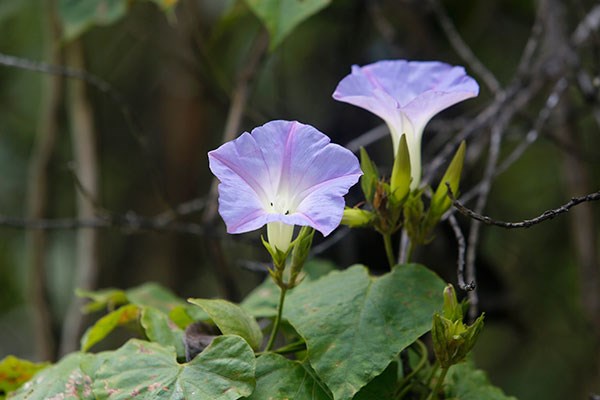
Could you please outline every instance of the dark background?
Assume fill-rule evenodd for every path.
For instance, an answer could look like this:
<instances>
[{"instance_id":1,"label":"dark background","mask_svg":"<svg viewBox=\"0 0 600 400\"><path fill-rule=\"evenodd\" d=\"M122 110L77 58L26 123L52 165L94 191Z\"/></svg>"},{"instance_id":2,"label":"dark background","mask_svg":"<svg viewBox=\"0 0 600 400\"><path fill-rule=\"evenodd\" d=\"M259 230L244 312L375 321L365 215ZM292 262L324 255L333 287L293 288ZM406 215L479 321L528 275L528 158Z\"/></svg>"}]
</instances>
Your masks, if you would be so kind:
<instances>
[{"instance_id":1,"label":"dark background","mask_svg":"<svg viewBox=\"0 0 600 400\"><path fill-rule=\"evenodd\" d=\"M75 347L83 325L73 294L74 287L129 287L156 280L183 297L225 297L238 301L265 277L249 261L266 261L266 252L259 246L259 233L230 237L210 205L211 176L205 155L224 140L273 119L292 119L313 125L342 145L361 137L382 172L389 173L391 140L385 133L375 142L362 135L383 124L375 115L330 98L337 83L352 67L384 59L438 60L463 66L481 85L481 94L442 113L427 126L423 148L426 179L436 185L460 138L466 137L468 153L460 188L466 205L498 220L521 221L599 189L600 177L600 31L584 28L600 22L600 9L597 1L455 0L442 1L336 0L296 27L275 50L267 50L268 37L259 20L242 1L180 0L173 8L161 9L159 1L124 1L125 14L110 24L99 21L69 38L64 35L64 14L74 2L61 1L61 14L53 1L4 0L0 1L0 355L12 354L31 359L52 359ZM465 216L455 214L472 252L467 258L477 273L479 310L486 313L486 326L474 353L477 365L487 371L494 383L521 399L584 399L593 391L600 392L600 327L599 204L590 202L532 228L508 230L491 226L476 226ZM374 232L341 230L335 243L317 238L319 253L344 268L356 262L369 265L375 273L386 270L381 240ZM456 285L457 241L449 224L441 224L431 245L417 250L414 258ZM102 78L103 83L62 68L37 65L42 72L30 70L27 60L75 68ZM349 205L361 201L355 189L348 197ZM88 224L100 229L73 229Z\"/></svg>"}]
</instances>

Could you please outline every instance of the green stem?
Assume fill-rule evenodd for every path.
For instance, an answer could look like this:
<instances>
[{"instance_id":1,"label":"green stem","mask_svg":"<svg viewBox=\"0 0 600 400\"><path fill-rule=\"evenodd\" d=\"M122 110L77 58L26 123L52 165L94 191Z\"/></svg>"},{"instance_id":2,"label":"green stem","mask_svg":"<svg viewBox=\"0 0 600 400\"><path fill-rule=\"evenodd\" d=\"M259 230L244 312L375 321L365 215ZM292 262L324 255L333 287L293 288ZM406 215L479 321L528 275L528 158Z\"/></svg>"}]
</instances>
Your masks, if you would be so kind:
<instances>
[{"instance_id":1,"label":"green stem","mask_svg":"<svg viewBox=\"0 0 600 400\"><path fill-rule=\"evenodd\" d=\"M427 400L433 400L438 398L437 394L438 394L442 387L444 380L449 369L447 366L446 368L442 368L440 375L437 380L436 384L434 388L428 397Z\"/></svg>"},{"instance_id":2,"label":"green stem","mask_svg":"<svg viewBox=\"0 0 600 400\"><path fill-rule=\"evenodd\" d=\"M395 260L391 238L391 234L382 234L384 240L384 244L387 257L390 268L393 268L396 263Z\"/></svg>"},{"instance_id":3,"label":"green stem","mask_svg":"<svg viewBox=\"0 0 600 400\"><path fill-rule=\"evenodd\" d=\"M409 239L407 251L406 262L409 263L412 257L412 255L414 248L414 243L413 241Z\"/></svg>"},{"instance_id":4,"label":"green stem","mask_svg":"<svg viewBox=\"0 0 600 400\"><path fill-rule=\"evenodd\" d=\"M278 306L277 313L269 339L265 349L265 352L269 352L272 348L280 325L282 313L285 297L287 291L287 287L283 286L280 286L280 294Z\"/></svg>"},{"instance_id":5,"label":"green stem","mask_svg":"<svg viewBox=\"0 0 600 400\"><path fill-rule=\"evenodd\" d=\"M402 381L398 387L396 398L401 400L411 388L411 381L414 376L424 367L427 361L427 349L425 345L421 340L418 340L414 343L418 346L418 351L414 349L412 350L420 354L420 359L416 367L407 375L402 379Z\"/></svg>"}]
</instances>

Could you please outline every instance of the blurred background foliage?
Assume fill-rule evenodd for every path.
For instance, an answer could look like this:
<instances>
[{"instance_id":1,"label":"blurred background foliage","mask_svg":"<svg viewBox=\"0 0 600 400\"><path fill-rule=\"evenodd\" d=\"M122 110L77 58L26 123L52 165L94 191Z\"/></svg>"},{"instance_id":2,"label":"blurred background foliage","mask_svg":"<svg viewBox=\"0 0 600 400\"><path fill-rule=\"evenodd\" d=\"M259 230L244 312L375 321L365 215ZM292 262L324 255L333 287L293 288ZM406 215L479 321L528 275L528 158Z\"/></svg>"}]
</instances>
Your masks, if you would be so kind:
<instances>
[{"instance_id":1,"label":"blurred background foliage","mask_svg":"<svg viewBox=\"0 0 600 400\"><path fill-rule=\"evenodd\" d=\"M336 83L351 70L349 66L393 58L443 61L464 66L482 84L481 96L450 109L430 123L424 139L425 160L431 160L491 104L500 105L487 120L469 131L467 162L461 187L464 194L484 179L494 127L501 126L503 142L497 148L501 162L528 139L532 143L508 169L493 180L484 213L500 220L515 221L531 218L572 198L597 190L600 185L600 34L591 28L586 39L575 48L573 32L591 15L600 20L598 5L594 0L452 0L436 1L360 0L284 0L277 2L253 0L85 0L1 0L0 5L0 277L0 358L10 353L28 359L52 359L77 346L77 339L90 319L79 321L79 302L74 299L74 288L129 287L149 281L159 282L183 297L224 297L238 301L265 277L253 262L267 260L256 235L228 238L209 197L212 180L205 155L224 140L272 119L295 119L315 126L343 145L380 126L381 121L365 111L331 100ZM486 312L486 327L474 353L477 365L487 370L493 382L520 399L582 399L600 390L599 204L587 203L561 217L522 231L483 226L475 248L480 311ZM383 247L375 233L343 230L334 244L320 239L321 255L343 268L358 262L368 264L375 273L385 270ZM416 260L429 266L449 282L456 283L456 240L449 226L441 226L434 242L416 253ZM102 82L64 77L73 71L61 70L59 75L22 68L5 56L75 68L102 78ZM444 28L443 21L450 21L469 48L496 79L499 86L487 85ZM391 140L384 134L367 146L372 158L389 173ZM48 220L60 217L103 222L103 229L52 229ZM468 218L457 216L465 235L472 229ZM536 51L519 67L528 42ZM358 192L348 195L348 204L360 202ZM557 82L564 82L561 91L552 99ZM500 116L516 107L505 122ZM435 183L440 171L430 171Z\"/></svg>"}]
</instances>

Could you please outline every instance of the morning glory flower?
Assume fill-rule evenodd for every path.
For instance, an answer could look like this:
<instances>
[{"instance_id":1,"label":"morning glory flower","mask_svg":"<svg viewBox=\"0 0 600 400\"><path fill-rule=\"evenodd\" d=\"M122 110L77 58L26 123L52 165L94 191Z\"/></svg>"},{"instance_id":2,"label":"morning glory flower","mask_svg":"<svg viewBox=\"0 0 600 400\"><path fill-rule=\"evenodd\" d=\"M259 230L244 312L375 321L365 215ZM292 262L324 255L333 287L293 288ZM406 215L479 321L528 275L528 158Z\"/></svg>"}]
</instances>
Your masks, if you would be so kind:
<instances>
[{"instance_id":1,"label":"morning glory flower","mask_svg":"<svg viewBox=\"0 0 600 400\"><path fill-rule=\"evenodd\" d=\"M294 121L276 120L256 128L208 153L210 169L219 180L219 212L226 224L228 233L238 234L258 229L266 224L269 243L285 253L292 239L294 225L311 226L327 237L341 222L345 203L343 197L362 175L358 161L352 152L338 145L330 143L330 139L314 127Z\"/></svg>"},{"instance_id":2,"label":"morning glory flower","mask_svg":"<svg viewBox=\"0 0 600 400\"><path fill-rule=\"evenodd\" d=\"M459 102L478 95L479 87L475 80L466 74L464 68L434 61L422 62L416 61L397 60L393 61L381 61L361 67L353 66L351 73L340 81L333 95L334 99L361 107L379 116L387 123L392 136L394 155L397 153L401 135L406 134L411 164L411 189L416 188L420 182L421 172L421 138L425 126L432 117L441 111Z\"/></svg>"}]
</instances>

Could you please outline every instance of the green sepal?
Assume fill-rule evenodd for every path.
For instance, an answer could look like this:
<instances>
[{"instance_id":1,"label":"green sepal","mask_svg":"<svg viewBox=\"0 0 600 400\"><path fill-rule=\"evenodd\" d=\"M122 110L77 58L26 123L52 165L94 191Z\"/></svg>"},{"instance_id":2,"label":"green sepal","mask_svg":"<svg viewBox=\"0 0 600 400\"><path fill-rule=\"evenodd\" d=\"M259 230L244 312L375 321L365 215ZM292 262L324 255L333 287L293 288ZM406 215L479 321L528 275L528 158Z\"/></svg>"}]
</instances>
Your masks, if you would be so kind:
<instances>
[{"instance_id":1,"label":"green sepal","mask_svg":"<svg viewBox=\"0 0 600 400\"><path fill-rule=\"evenodd\" d=\"M430 240L429 235L429 230L427 230L425 225L426 219L426 214L422 198L423 190L416 190L410 193L403 205L403 225L408 236L414 244L425 244Z\"/></svg>"},{"instance_id":2,"label":"green sepal","mask_svg":"<svg viewBox=\"0 0 600 400\"><path fill-rule=\"evenodd\" d=\"M454 196L458 196L458 189L463 165L465 156L466 146L465 142L463 140L459 147L447 169L440 182L432 198L429 212L431 216L430 219L433 226L452 205L452 201L448 195L448 188L446 184L447 182L449 184Z\"/></svg>"},{"instance_id":3,"label":"green sepal","mask_svg":"<svg viewBox=\"0 0 600 400\"><path fill-rule=\"evenodd\" d=\"M361 185L366 201L372 204L375 193L377 187L377 183L379 179L379 174L376 165L372 162L367 153L365 149L362 146L360 150L361 168L363 174L360 179Z\"/></svg>"},{"instance_id":4,"label":"green sepal","mask_svg":"<svg viewBox=\"0 0 600 400\"><path fill-rule=\"evenodd\" d=\"M409 152L405 133L401 137L397 153L394 162L390 182L391 194L391 198L395 204L401 204L408 194L410 190L411 176L411 169Z\"/></svg>"},{"instance_id":5,"label":"green sepal","mask_svg":"<svg viewBox=\"0 0 600 400\"><path fill-rule=\"evenodd\" d=\"M309 255L315 231L312 227L307 226L303 226L300 231L296 239L292 243L292 254L291 261L290 278L288 284L289 288L293 288L297 284L296 280L303 267L305 262Z\"/></svg>"},{"instance_id":6,"label":"green sepal","mask_svg":"<svg viewBox=\"0 0 600 400\"><path fill-rule=\"evenodd\" d=\"M282 271L285 266L285 262L290 251L293 246L290 246L286 252L281 251L277 247L273 246L261 235L261 240L264 246L271 256L274 264L277 270L281 270Z\"/></svg>"},{"instance_id":7,"label":"green sepal","mask_svg":"<svg viewBox=\"0 0 600 400\"><path fill-rule=\"evenodd\" d=\"M345 225L351 228L365 227L370 225L375 217L374 213L370 211L357 208L346 207L344 210L342 220L340 224Z\"/></svg>"},{"instance_id":8,"label":"green sepal","mask_svg":"<svg viewBox=\"0 0 600 400\"><path fill-rule=\"evenodd\" d=\"M484 314L481 315L472 325L468 326L463 323L461 319L453 321L435 312L433 319L433 323L431 332L434 352L442 368L447 368L464 360L468 353L472 350L483 327Z\"/></svg>"}]
</instances>

